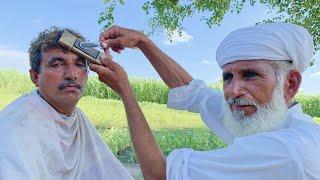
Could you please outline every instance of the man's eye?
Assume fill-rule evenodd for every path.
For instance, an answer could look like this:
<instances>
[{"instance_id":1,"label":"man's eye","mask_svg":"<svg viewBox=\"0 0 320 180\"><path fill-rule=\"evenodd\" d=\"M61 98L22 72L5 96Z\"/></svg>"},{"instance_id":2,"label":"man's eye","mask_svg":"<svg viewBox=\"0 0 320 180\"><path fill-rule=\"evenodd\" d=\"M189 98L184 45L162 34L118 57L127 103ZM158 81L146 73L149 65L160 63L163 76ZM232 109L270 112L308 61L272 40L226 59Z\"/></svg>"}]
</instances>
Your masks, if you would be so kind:
<instances>
[{"instance_id":1,"label":"man's eye","mask_svg":"<svg viewBox=\"0 0 320 180\"><path fill-rule=\"evenodd\" d=\"M83 67L84 67L86 66L82 63L77 63L76 66Z\"/></svg>"},{"instance_id":2,"label":"man's eye","mask_svg":"<svg viewBox=\"0 0 320 180\"><path fill-rule=\"evenodd\" d=\"M61 67L62 65L62 63L55 63L51 65L51 67L55 67L56 68L57 67Z\"/></svg>"},{"instance_id":3,"label":"man's eye","mask_svg":"<svg viewBox=\"0 0 320 180\"><path fill-rule=\"evenodd\" d=\"M252 71L247 71L243 73L243 77L246 78L253 78L259 75L257 74L259 73Z\"/></svg>"},{"instance_id":4,"label":"man's eye","mask_svg":"<svg viewBox=\"0 0 320 180\"><path fill-rule=\"evenodd\" d=\"M86 68L85 64L81 63L77 63L76 66L77 67L81 69L86 69Z\"/></svg>"},{"instance_id":5,"label":"man's eye","mask_svg":"<svg viewBox=\"0 0 320 180\"><path fill-rule=\"evenodd\" d=\"M223 77L223 82L227 82L232 80L233 76L232 74L224 74Z\"/></svg>"}]
</instances>

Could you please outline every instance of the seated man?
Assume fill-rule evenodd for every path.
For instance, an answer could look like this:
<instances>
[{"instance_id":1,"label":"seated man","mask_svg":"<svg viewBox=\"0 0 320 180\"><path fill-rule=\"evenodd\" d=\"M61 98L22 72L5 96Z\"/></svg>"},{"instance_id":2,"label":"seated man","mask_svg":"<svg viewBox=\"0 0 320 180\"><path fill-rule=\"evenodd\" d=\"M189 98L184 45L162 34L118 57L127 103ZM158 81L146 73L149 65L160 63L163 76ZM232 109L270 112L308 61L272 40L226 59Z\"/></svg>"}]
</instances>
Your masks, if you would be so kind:
<instances>
[{"instance_id":1,"label":"seated man","mask_svg":"<svg viewBox=\"0 0 320 180\"><path fill-rule=\"evenodd\" d=\"M312 37L305 28L296 25L284 23L270 23L239 29L229 34L222 42L217 51L217 61L223 72L223 93L206 87L203 81L193 79L187 72L163 52L149 39L144 35L136 31L114 26L101 34L100 39L105 49L111 48L118 53L126 47L138 47L146 56L164 81L171 89L169 93L168 106L177 109L186 109L190 111L200 113L202 119L210 129L218 135L228 144L227 148L203 152L190 149L176 149L166 159L154 139L147 123L134 97L124 72L121 68L113 62L105 63L105 66L90 65L90 68L98 73L102 81L110 85L122 98L127 113L130 132L131 136L143 174L146 179L173 179L177 180L188 179L219 179L224 180L228 179L281 180L320 179L320 127L314 123L312 118L302 112L301 105L293 100L299 88L302 78L301 74L309 65L314 51Z\"/></svg>"},{"instance_id":2,"label":"seated man","mask_svg":"<svg viewBox=\"0 0 320 180\"><path fill-rule=\"evenodd\" d=\"M67 49L60 46L56 41L56 34L63 29L54 27L40 33L38 37L32 41L29 51L30 55L30 76L37 89L30 93L20 97L3 109L0 113L0 179L12 179L16 180L23 179L41 180L50 179L64 179L68 180L83 179L93 179L97 180L114 179L133 179L126 170L115 157L98 134L96 130L84 113L79 109L75 107L83 94L86 85L88 74L88 65L86 60L71 52ZM79 38L84 39L81 35L69 29L65 29Z\"/></svg>"}]
</instances>

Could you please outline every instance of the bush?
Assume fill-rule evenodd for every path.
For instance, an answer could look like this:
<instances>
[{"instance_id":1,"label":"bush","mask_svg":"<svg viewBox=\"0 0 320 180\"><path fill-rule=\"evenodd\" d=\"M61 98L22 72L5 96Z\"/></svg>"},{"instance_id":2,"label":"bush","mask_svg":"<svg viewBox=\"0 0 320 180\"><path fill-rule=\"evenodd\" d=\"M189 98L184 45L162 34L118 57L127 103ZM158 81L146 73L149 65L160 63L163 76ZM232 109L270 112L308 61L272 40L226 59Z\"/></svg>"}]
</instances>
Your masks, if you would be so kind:
<instances>
[{"instance_id":1,"label":"bush","mask_svg":"<svg viewBox=\"0 0 320 180\"><path fill-rule=\"evenodd\" d=\"M313 96L299 95L294 99L297 101L300 103L301 103L304 113L308 114L313 117L320 117L320 96Z\"/></svg>"}]
</instances>

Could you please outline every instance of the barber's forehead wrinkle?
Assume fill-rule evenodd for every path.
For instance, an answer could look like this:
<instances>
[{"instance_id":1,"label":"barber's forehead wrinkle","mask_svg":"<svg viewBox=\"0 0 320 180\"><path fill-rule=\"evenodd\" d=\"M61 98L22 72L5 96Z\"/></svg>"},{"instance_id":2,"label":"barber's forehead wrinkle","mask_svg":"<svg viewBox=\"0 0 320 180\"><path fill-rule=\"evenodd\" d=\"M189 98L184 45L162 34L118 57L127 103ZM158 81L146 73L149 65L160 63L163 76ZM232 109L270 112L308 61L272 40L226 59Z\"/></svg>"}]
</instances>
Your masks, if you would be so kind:
<instances>
[{"instance_id":1,"label":"barber's forehead wrinkle","mask_svg":"<svg viewBox=\"0 0 320 180\"><path fill-rule=\"evenodd\" d=\"M254 61L238 61L225 65L223 69L223 73L225 72L229 72L229 73L233 72L237 71L235 72L252 71L256 71L262 73L271 73L273 69L274 70L271 64L266 60L258 60Z\"/></svg>"}]
</instances>

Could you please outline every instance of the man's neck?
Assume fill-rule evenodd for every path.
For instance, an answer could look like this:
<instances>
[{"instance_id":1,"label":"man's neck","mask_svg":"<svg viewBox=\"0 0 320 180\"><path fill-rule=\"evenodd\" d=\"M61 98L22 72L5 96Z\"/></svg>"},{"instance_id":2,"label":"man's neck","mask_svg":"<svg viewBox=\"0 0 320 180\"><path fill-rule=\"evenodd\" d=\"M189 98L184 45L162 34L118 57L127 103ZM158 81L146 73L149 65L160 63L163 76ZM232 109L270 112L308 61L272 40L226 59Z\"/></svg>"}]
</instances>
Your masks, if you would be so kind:
<instances>
[{"instance_id":1,"label":"man's neck","mask_svg":"<svg viewBox=\"0 0 320 180\"><path fill-rule=\"evenodd\" d=\"M77 104L72 105L60 104L55 104L55 105L46 100L46 98L45 98L41 95L39 90L37 90L37 92L42 99L44 100L53 108L60 114L62 114L68 116L73 115L71 114L75 111L76 105Z\"/></svg>"}]
</instances>

